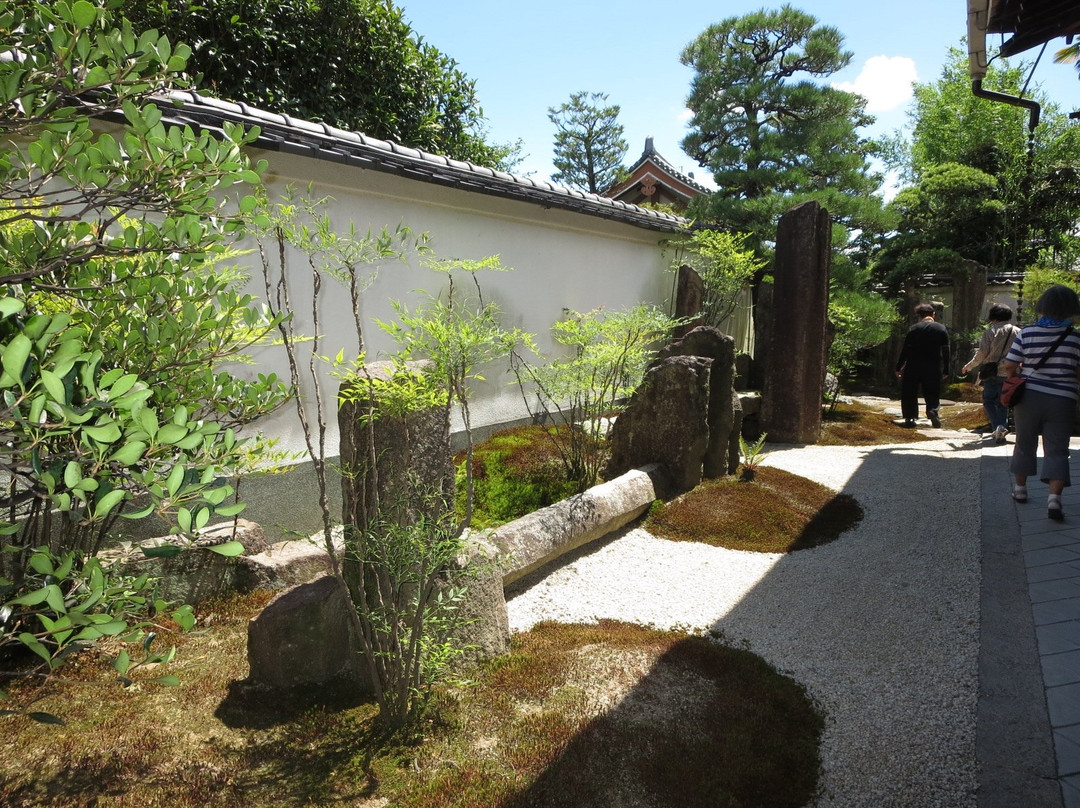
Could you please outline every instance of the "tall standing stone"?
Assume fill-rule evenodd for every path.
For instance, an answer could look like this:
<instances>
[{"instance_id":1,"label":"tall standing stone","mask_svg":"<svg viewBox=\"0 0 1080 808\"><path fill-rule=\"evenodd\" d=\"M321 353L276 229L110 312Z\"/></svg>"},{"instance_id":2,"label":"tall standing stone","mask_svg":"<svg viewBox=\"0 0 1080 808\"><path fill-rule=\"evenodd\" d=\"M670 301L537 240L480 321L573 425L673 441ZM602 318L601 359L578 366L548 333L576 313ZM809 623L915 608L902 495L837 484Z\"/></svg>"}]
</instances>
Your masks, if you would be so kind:
<instances>
[{"instance_id":1,"label":"tall standing stone","mask_svg":"<svg viewBox=\"0 0 1080 808\"><path fill-rule=\"evenodd\" d=\"M375 362L364 366L355 379L343 384L339 397L340 458L342 470L344 525L367 529L377 524L412 525L424 518L437 521L451 511L453 506L454 478L448 412L444 407L436 406L400 413L380 400L379 391L396 373L421 374L428 363L412 361L402 368L390 362Z\"/></svg>"},{"instance_id":2,"label":"tall standing stone","mask_svg":"<svg viewBox=\"0 0 1080 808\"><path fill-rule=\"evenodd\" d=\"M710 370L708 412L707 416L708 440L703 462L703 476L707 479L717 478L733 472L730 455L732 446L731 435L741 427L741 409L737 395L733 396L736 351L734 338L711 326L698 326L682 337L661 348L657 355L657 362L672 356L694 356L705 357L713 360ZM738 465L738 441L736 436L734 464Z\"/></svg>"},{"instance_id":3,"label":"tall standing stone","mask_svg":"<svg viewBox=\"0 0 1080 808\"><path fill-rule=\"evenodd\" d=\"M704 323L704 309L705 289L704 282L699 273L688 265L683 265L678 268L676 279L676 293L675 316L680 319L686 318L691 321L678 327L675 332L675 337L681 337Z\"/></svg>"},{"instance_id":4,"label":"tall standing stone","mask_svg":"<svg viewBox=\"0 0 1080 808\"><path fill-rule=\"evenodd\" d=\"M795 206L782 216L778 225L775 257L771 328L762 394L761 421L771 443L816 443L820 436L822 403L827 351L827 318L831 248L831 221L828 211L811 201Z\"/></svg>"}]
</instances>

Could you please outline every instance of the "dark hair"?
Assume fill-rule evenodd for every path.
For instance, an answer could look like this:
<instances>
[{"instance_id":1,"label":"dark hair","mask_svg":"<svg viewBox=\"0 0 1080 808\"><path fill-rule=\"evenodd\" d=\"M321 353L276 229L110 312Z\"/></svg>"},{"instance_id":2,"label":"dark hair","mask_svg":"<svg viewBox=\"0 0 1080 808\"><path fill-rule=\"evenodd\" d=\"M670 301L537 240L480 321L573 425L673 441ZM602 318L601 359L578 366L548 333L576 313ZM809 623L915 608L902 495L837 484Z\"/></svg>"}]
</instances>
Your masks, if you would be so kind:
<instances>
[{"instance_id":1,"label":"dark hair","mask_svg":"<svg viewBox=\"0 0 1080 808\"><path fill-rule=\"evenodd\" d=\"M933 305L929 303L919 303L914 307L914 312L917 317L924 318L928 316L935 316L935 309Z\"/></svg>"},{"instance_id":2,"label":"dark hair","mask_svg":"<svg viewBox=\"0 0 1080 808\"><path fill-rule=\"evenodd\" d=\"M1056 284L1049 287L1040 297L1035 306L1036 313L1059 320L1069 319L1080 315L1080 298L1074 290L1063 285Z\"/></svg>"},{"instance_id":3,"label":"dark hair","mask_svg":"<svg viewBox=\"0 0 1080 808\"><path fill-rule=\"evenodd\" d=\"M1007 322L1011 320L1013 315L1012 309L1009 306L1001 304L993 304L989 310L988 317L989 321L1002 322Z\"/></svg>"}]
</instances>

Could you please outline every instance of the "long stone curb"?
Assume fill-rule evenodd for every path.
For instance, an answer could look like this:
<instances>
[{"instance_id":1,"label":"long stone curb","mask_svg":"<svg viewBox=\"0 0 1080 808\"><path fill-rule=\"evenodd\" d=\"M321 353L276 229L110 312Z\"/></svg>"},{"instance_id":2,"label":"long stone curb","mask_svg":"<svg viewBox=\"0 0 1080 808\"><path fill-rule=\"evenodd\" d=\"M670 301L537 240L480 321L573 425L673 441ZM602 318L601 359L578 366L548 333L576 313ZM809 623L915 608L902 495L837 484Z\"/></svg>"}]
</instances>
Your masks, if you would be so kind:
<instances>
[{"instance_id":1,"label":"long stone curb","mask_svg":"<svg viewBox=\"0 0 1080 808\"><path fill-rule=\"evenodd\" d=\"M496 528L488 538L500 551L499 563L502 573L504 587L564 554L592 541L599 539L623 527L645 512L657 498L657 486L654 481L655 465L630 471L612 480Z\"/></svg>"}]
</instances>

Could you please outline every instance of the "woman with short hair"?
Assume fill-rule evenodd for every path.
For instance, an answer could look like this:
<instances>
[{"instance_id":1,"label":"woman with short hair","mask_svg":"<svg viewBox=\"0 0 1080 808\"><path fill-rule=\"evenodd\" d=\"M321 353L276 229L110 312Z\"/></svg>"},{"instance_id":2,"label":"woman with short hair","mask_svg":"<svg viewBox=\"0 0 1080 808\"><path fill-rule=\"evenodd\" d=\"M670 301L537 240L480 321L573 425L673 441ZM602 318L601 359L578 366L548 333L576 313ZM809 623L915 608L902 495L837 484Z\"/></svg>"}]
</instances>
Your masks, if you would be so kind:
<instances>
[{"instance_id":1,"label":"woman with short hair","mask_svg":"<svg viewBox=\"0 0 1080 808\"><path fill-rule=\"evenodd\" d=\"M1041 436L1044 456L1040 479L1049 485L1048 518L1063 520L1061 497L1064 487L1071 485L1068 456L1069 444L1076 416L1078 376L1080 372L1080 334L1072 328L1074 321L1080 314L1080 299L1075 291L1063 285L1053 285L1042 294L1035 306L1036 322L1021 329L1008 353L1004 364L1007 376L1023 375L1025 381L1023 398L1013 407L1016 438L1010 468L1015 480L1012 497L1017 502L1027 502L1027 478L1037 472L1037 444Z\"/></svg>"}]
</instances>

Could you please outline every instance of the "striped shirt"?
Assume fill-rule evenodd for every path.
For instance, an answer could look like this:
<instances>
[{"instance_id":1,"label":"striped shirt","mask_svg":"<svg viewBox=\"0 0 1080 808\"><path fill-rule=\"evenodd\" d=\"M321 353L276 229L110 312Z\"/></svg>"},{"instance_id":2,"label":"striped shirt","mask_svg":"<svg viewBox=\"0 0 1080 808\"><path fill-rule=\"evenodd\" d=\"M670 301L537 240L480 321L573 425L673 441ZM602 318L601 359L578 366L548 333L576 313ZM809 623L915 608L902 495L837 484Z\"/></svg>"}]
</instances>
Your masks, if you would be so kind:
<instances>
[{"instance_id":1,"label":"striped shirt","mask_svg":"<svg viewBox=\"0 0 1080 808\"><path fill-rule=\"evenodd\" d=\"M1062 333L1063 328L1030 325L1021 329L1005 359L1022 365L1020 372L1025 377L1028 389L1044 393L1073 399L1077 399L1078 370L1080 366L1080 333L1075 330L1063 340L1053 353L1038 370L1033 369Z\"/></svg>"}]
</instances>

